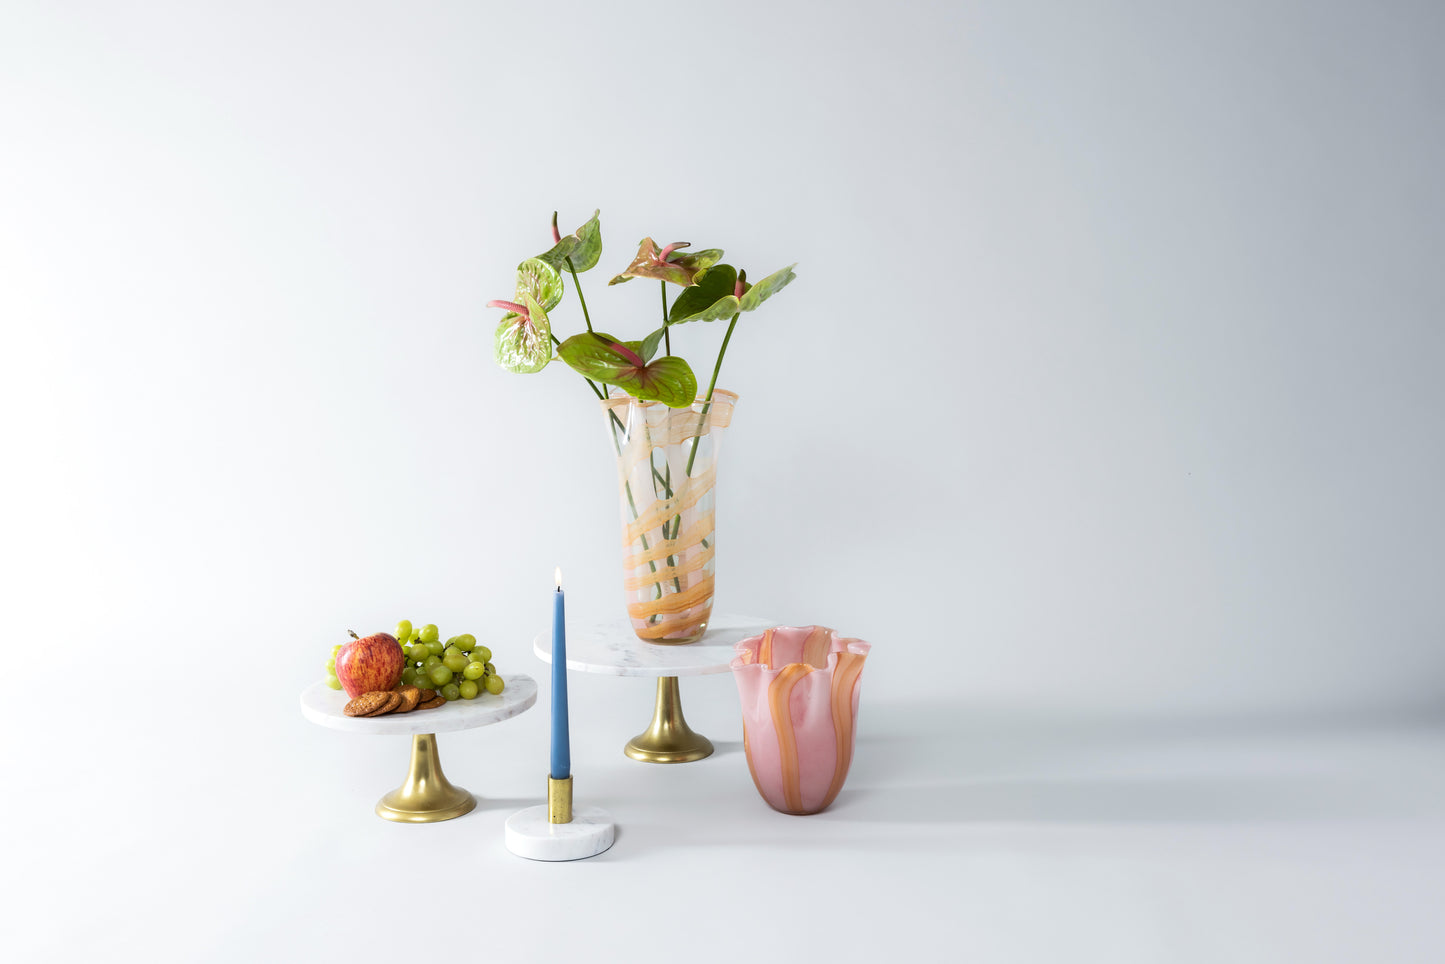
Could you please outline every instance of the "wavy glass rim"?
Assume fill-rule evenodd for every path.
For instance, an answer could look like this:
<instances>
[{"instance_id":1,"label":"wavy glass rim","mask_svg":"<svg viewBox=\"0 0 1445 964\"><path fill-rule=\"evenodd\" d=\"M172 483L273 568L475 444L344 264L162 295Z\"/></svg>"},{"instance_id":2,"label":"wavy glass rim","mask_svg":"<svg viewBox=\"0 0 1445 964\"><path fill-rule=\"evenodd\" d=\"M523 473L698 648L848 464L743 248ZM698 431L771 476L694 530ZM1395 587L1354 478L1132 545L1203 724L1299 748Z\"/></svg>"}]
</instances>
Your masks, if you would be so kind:
<instances>
[{"instance_id":1,"label":"wavy glass rim","mask_svg":"<svg viewBox=\"0 0 1445 964\"><path fill-rule=\"evenodd\" d=\"M628 406L634 404L641 406L663 406L662 402L651 400L640 400L632 396L624 395L599 400L599 404L606 409ZM726 400L731 404L735 404L739 396L734 392L723 389L714 389L712 401ZM709 400L704 396L697 396L692 405L706 404ZM685 409L675 409L681 411Z\"/></svg>"}]
</instances>

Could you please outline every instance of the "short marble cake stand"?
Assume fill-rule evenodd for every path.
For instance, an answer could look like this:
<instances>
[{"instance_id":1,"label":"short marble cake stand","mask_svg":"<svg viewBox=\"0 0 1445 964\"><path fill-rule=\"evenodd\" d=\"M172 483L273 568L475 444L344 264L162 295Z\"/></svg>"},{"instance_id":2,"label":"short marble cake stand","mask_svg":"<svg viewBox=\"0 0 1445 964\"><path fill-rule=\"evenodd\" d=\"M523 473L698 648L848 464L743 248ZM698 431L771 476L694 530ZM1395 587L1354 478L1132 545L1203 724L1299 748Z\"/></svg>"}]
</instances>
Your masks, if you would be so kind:
<instances>
[{"instance_id":1,"label":"short marble cake stand","mask_svg":"<svg viewBox=\"0 0 1445 964\"><path fill-rule=\"evenodd\" d=\"M440 766L435 734L485 726L516 716L535 704L538 690L536 682L525 674L507 674L502 694L484 694L472 700L457 700L429 710L414 710L405 714L394 713L375 718L354 718L343 715L348 698L344 692L332 690L320 681L301 692L302 715L318 725L347 732L377 735L409 735L413 737L409 773L401 786L383 796L374 809L378 816L392 821L417 823L438 822L464 815L473 809L477 801L469 791L449 783Z\"/></svg>"},{"instance_id":2,"label":"short marble cake stand","mask_svg":"<svg viewBox=\"0 0 1445 964\"><path fill-rule=\"evenodd\" d=\"M659 644L638 639L626 618L567 631L567 667L574 670L605 675L658 678L653 720L647 730L628 741L623 752L635 760L656 763L682 763L704 759L714 751L710 740L690 729L683 715L678 677L725 673L735 655L733 644L777 624L771 621L746 616L714 615L703 638L691 644ZM551 631L534 638L534 651L542 660L551 663Z\"/></svg>"}]
</instances>

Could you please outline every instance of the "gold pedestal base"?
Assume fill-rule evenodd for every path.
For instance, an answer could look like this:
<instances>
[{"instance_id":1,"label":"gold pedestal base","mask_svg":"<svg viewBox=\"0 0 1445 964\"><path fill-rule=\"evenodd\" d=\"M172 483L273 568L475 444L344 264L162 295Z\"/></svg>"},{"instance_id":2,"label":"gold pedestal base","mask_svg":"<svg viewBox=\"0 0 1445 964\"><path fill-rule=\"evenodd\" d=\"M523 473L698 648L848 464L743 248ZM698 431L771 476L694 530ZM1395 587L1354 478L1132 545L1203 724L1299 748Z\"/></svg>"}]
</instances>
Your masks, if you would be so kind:
<instances>
[{"instance_id":1,"label":"gold pedestal base","mask_svg":"<svg viewBox=\"0 0 1445 964\"><path fill-rule=\"evenodd\" d=\"M658 763L679 763L699 760L713 754L713 744L705 737L690 729L682 712L678 677L659 677L653 721L647 730L627 742L624 752L629 757L643 762Z\"/></svg>"},{"instance_id":2,"label":"gold pedestal base","mask_svg":"<svg viewBox=\"0 0 1445 964\"><path fill-rule=\"evenodd\" d=\"M471 793L450 783L442 771L434 733L414 735L409 772L405 781L401 786L387 794L376 804L375 811L378 816L391 821L421 823L445 821L469 813L477 803Z\"/></svg>"}]
</instances>

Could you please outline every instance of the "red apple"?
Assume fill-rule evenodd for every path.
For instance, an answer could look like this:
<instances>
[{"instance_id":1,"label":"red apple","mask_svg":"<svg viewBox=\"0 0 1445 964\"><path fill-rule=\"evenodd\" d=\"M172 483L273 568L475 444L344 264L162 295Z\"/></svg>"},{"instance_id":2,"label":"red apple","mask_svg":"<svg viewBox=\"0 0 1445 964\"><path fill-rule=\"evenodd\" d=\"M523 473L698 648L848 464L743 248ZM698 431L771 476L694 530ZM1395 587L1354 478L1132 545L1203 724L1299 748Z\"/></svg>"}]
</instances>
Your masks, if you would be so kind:
<instances>
[{"instance_id":1,"label":"red apple","mask_svg":"<svg viewBox=\"0 0 1445 964\"><path fill-rule=\"evenodd\" d=\"M342 647L335 659L335 673L349 698L354 698L364 693L374 691L390 691L399 683L405 664L405 657L395 637L383 632L360 638L354 638Z\"/></svg>"}]
</instances>

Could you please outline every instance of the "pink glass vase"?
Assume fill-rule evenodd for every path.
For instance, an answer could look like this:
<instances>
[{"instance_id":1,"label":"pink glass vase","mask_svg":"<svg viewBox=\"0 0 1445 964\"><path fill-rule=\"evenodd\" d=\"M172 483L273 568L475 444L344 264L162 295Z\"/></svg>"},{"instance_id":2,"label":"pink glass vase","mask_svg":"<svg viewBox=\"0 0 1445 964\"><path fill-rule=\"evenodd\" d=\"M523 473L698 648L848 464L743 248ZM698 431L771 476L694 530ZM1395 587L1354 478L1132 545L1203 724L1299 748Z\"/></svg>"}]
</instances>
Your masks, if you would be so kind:
<instances>
[{"instance_id":1,"label":"pink glass vase","mask_svg":"<svg viewBox=\"0 0 1445 964\"><path fill-rule=\"evenodd\" d=\"M777 627L735 644L737 655L730 664L739 690L744 728L744 745L752 778L763 799L776 810L791 814L813 814L825 809L835 800L846 778L853 754L861 672L871 644L858 639L842 637L826 627Z\"/></svg>"}]
</instances>

